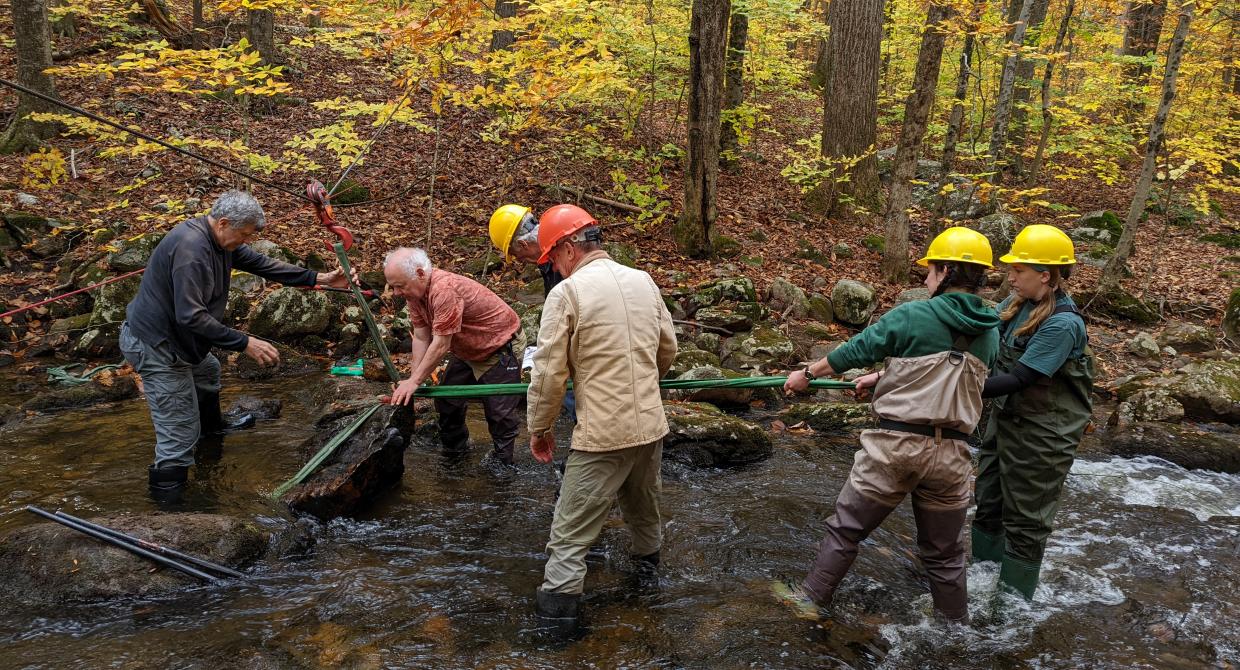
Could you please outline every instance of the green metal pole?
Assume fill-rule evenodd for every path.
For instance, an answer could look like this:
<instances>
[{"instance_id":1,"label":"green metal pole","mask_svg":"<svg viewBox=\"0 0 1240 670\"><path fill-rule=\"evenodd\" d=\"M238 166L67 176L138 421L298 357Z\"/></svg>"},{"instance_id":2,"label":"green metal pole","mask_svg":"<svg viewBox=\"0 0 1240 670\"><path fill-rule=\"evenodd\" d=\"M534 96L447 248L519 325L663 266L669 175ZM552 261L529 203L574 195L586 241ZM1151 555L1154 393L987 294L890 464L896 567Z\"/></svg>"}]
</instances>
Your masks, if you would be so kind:
<instances>
[{"instance_id":1,"label":"green metal pole","mask_svg":"<svg viewBox=\"0 0 1240 670\"><path fill-rule=\"evenodd\" d=\"M377 325L367 303L358 286L351 279L351 268L343 245L338 242L333 245L341 268L360 309L373 341L390 378L394 383L401 381L400 375L393 363L385 345Z\"/></svg>"}]
</instances>

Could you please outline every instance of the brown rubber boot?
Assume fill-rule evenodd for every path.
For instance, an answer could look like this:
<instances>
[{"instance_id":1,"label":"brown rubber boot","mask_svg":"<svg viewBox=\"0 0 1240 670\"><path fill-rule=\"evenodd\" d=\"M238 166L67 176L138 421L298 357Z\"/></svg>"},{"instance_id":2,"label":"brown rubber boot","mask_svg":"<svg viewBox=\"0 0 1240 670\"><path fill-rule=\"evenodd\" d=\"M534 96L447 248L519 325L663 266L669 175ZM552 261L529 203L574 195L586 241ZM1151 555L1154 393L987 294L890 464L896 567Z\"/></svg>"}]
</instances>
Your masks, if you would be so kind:
<instances>
[{"instance_id":1,"label":"brown rubber boot","mask_svg":"<svg viewBox=\"0 0 1240 670\"><path fill-rule=\"evenodd\" d=\"M855 490L847 481L837 498L835 514L827 521L827 530L812 567L802 586L804 592L820 605L829 604L837 587L855 560L858 546L893 510L895 506L888 506L866 497Z\"/></svg>"},{"instance_id":2,"label":"brown rubber boot","mask_svg":"<svg viewBox=\"0 0 1240 670\"><path fill-rule=\"evenodd\" d=\"M969 619L966 580L966 560L963 536L967 507L956 510L929 510L914 503L914 510L921 561L929 577L931 594L936 612L945 619L967 625Z\"/></svg>"}]
</instances>

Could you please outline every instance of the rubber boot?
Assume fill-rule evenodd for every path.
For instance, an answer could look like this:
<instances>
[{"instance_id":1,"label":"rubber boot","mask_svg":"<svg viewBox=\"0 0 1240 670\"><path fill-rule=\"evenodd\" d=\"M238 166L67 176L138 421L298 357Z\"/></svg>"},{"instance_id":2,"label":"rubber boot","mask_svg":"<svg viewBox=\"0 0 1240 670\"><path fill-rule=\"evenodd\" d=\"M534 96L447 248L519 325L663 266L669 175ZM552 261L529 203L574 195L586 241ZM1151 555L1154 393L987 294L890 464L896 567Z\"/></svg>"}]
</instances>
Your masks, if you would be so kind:
<instances>
[{"instance_id":1,"label":"rubber boot","mask_svg":"<svg viewBox=\"0 0 1240 670\"><path fill-rule=\"evenodd\" d=\"M801 586L803 590L818 605L825 606L831 603L835 591L855 560L858 546L894 509L857 492L850 483L845 483L837 499L835 513L827 522L827 532L819 548L810 572Z\"/></svg>"},{"instance_id":2,"label":"rubber boot","mask_svg":"<svg viewBox=\"0 0 1240 670\"><path fill-rule=\"evenodd\" d=\"M974 561L984 561L999 562L1003 560L1004 546L1004 538L1002 533L994 534L982 530L974 523L971 527L971 554Z\"/></svg>"},{"instance_id":3,"label":"rubber boot","mask_svg":"<svg viewBox=\"0 0 1240 670\"><path fill-rule=\"evenodd\" d=\"M539 623L539 628L554 638L563 639L570 639L581 631L581 615L580 608L581 594L572 594L548 592L539 588L536 593L536 613Z\"/></svg>"},{"instance_id":4,"label":"rubber boot","mask_svg":"<svg viewBox=\"0 0 1240 670\"><path fill-rule=\"evenodd\" d=\"M1015 558L1007 554L1003 555L999 577L999 586L1019 594L1027 601L1032 601L1035 592L1039 582L1040 562L1031 562Z\"/></svg>"},{"instance_id":5,"label":"rubber boot","mask_svg":"<svg viewBox=\"0 0 1240 670\"><path fill-rule=\"evenodd\" d=\"M220 394L216 392L198 392L198 406L200 419L201 435L205 436L218 435L253 427L256 422L253 416L248 413L226 419L223 415L220 408Z\"/></svg>"},{"instance_id":6,"label":"rubber boot","mask_svg":"<svg viewBox=\"0 0 1240 670\"><path fill-rule=\"evenodd\" d=\"M166 466L158 468L151 464L148 468L148 484L150 495L156 502L168 504L178 502L186 488L189 466Z\"/></svg>"},{"instance_id":7,"label":"rubber boot","mask_svg":"<svg viewBox=\"0 0 1240 670\"><path fill-rule=\"evenodd\" d=\"M938 616L948 621L967 624L969 619L966 579L966 563L963 533L967 509L947 510L929 510L914 504L914 515L917 527L917 539L922 563L928 575L933 603Z\"/></svg>"}]
</instances>

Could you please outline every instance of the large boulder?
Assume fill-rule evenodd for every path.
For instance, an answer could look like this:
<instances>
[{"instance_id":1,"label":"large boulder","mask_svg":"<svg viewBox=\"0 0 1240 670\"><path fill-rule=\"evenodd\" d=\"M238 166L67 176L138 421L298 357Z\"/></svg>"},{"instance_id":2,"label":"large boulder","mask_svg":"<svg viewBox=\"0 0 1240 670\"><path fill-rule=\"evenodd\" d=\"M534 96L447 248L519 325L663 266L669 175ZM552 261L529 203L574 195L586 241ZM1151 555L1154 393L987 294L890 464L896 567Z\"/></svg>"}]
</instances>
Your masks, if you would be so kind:
<instances>
[{"instance_id":1,"label":"large boulder","mask_svg":"<svg viewBox=\"0 0 1240 670\"><path fill-rule=\"evenodd\" d=\"M810 308L809 299L804 290L782 278L775 278L768 288L768 303L774 312L795 318L803 318L807 316Z\"/></svg>"},{"instance_id":2,"label":"large boulder","mask_svg":"<svg viewBox=\"0 0 1240 670\"><path fill-rule=\"evenodd\" d=\"M322 519L354 515L367 509L381 494L397 485L402 478L404 453L415 428L414 409L410 406L382 405L305 481L286 492L281 498L292 510ZM319 434L304 445L302 450L308 460L332 439L355 422L369 401L345 401L334 405L315 423ZM371 383L355 380L336 381L336 388L351 395L363 395L375 392Z\"/></svg>"},{"instance_id":3,"label":"large boulder","mask_svg":"<svg viewBox=\"0 0 1240 670\"><path fill-rule=\"evenodd\" d=\"M258 336L284 342L303 336L322 334L335 319L335 304L322 292L301 290L291 287L283 287L268 295L254 307L250 315L249 331Z\"/></svg>"},{"instance_id":4,"label":"large boulder","mask_svg":"<svg viewBox=\"0 0 1240 670\"><path fill-rule=\"evenodd\" d=\"M709 403L720 407L747 408L753 397L753 390L744 388L705 388L690 390L672 390L668 392L668 397L673 400L684 402L698 402ZM676 378L680 380L718 380L744 378L742 374L710 365L703 365L689 370Z\"/></svg>"},{"instance_id":5,"label":"large boulder","mask_svg":"<svg viewBox=\"0 0 1240 670\"><path fill-rule=\"evenodd\" d=\"M769 457L773 451L771 438L761 427L726 414L714 406L703 403L668 404L666 411L671 431L664 441L664 456L669 460L699 467L723 467L747 464L763 460Z\"/></svg>"},{"instance_id":6,"label":"large boulder","mask_svg":"<svg viewBox=\"0 0 1240 670\"><path fill-rule=\"evenodd\" d=\"M1181 322L1171 322L1158 336L1157 341L1158 345L1171 347L1180 353L1198 353L1213 350L1215 347L1214 336L1210 329L1203 326Z\"/></svg>"},{"instance_id":7,"label":"large boulder","mask_svg":"<svg viewBox=\"0 0 1240 670\"><path fill-rule=\"evenodd\" d=\"M1001 255L1008 253L1015 237L1024 224L1019 218L1009 212L1001 210L978 219L972 227L986 237L991 245L994 260L998 260Z\"/></svg>"},{"instance_id":8,"label":"large boulder","mask_svg":"<svg viewBox=\"0 0 1240 670\"><path fill-rule=\"evenodd\" d=\"M794 425L802 422L817 431L836 432L855 430L866 427L872 422L873 417L869 404L846 402L828 402L824 403L803 403L790 406L781 413L780 418L786 425Z\"/></svg>"},{"instance_id":9,"label":"large boulder","mask_svg":"<svg viewBox=\"0 0 1240 670\"><path fill-rule=\"evenodd\" d=\"M163 238L164 232L143 234L112 245L118 250L109 254L106 259L107 267L116 272L131 272L145 267L156 247Z\"/></svg>"},{"instance_id":10,"label":"large boulder","mask_svg":"<svg viewBox=\"0 0 1240 670\"><path fill-rule=\"evenodd\" d=\"M23 403L21 409L29 411L45 412L93 405L105 402L112 402L136 398L138 394L138 389L133 376L126 374L119 375L106 372L95 376L89 383L63 388L58 388L39 394Z\"/></svg>"},{"instance_id":11,"label":"large boulder","mask_svg":"<svg viewBox=\"0 0 1240 670\"><path fill-rule=\"evenodd\" d=\"M0 585L10 606L59 606L72 602L87 602L120 597L151 596L200 584L195 578L157 564L58 524L47 522L17 528L0 540ZM182 513L90 518L86 520L198 557L236 569L243 568L265 555L271 533L249 522L223 515Z\"/></svg>"},{"instance_id":12,"label":"large boulder","mask_svg":"<svg viewBox=\"0 0 1240 670\"><path fill-rule=\"evenodd\" d=\"M877 306L877 294L873 286L867 283L858 281L845 279L837 282L834 286L830 296L835 318L844 323L856 326L866 325Z\"/></svg>"},{"instance_id":13,"label":"large boulder","mask_svg":"<svg viewBox=\"0 0 1240 670\"><path fill-rule=\"evenodd\" d=\"M711 367L719 367L721 358L711 352L705 351L686 343L679 348L671 368L668 373L667 378L677 378L693 369L706 366Z\"/></svg>"},{"instance_id":14,"label":"large boulder","mask_svg":"<svg viewBox=\"0 0 1240 670\"><path fill-rule=\"evenodd\" d=\"M746 331L752 328L754 321L750 316L740 312L716 307L705 307L697 310L694 316L694 321L701 326L725 331L729 333L737 333Z\"/></svg>"},{"instance_id":15,"label":"large boulder","mask_svg":"<svg viewBox=\"0 0 1240 670\"><path fill-rule=\"evenodd\" d=\"M752 281L745 277L721 279L713 283L718 290L720 301L749 302L757 302L757 293Z\"/></svg>"},{"instance_id":16,"label":"large boulder","mask_svg":"<svg viewBox=\"0 0 1240 670\"><path fill-rule=\"evenodd\" d=\"M1152 359L1158 358L1161 352L1159 344L1149 333L1143 332L1139 332L1126 343L1126 347L1129 352L1143 358Z\"/></svg>"},{"instance_id":17,"label":"large boulder","mask_svg":"<svg viewBox=\"0 0 1240 670\"><path fill-rule=\"evenodd\" d=\"M1116 413L1116 425L1123 427L1133 423L1154 421L1161 422L1178 422L1183 419L1185 412L1183 405L1172 396L1166 389L1154 388L1139 391L1131 395L1124 401L1119 404Z\"/></svg>"},{"instance_id":18,"label":"large boulder","mask_svg":"<svg viewBox=\"0 0 1240 670\"><path fill-rule=\"evenodd\" d=\"M1108 452L1118 456L1133 457L1149 455L1164 459L1190 469L1202 469L1235 474L1240 473L1240 435L1224 427L1152 422L1135 422L1125 426L1120 426L1103 431L1100 437L1100 443Z\"/></svg>"},{"instance_id":19,"label":"large boulder","mask_svg":"<svg viewBox=\"0 0 1240 670\"><path fill-rule=\"evenodd\" d=\"M249 244L250 249L275 260L295 265L299 263L298 257L291 251L269 240L260 240Z\"/></svg>"},{"instance_id":20,"label":"large boulder","mask_svg":"<svg viewBox=\"0 0 1240 670\"><path fill-rule=\"evenodd\" d=\"M1220 421L1230 423L1240 423L1240 363L1224 361L1198 361L1185 366L1178 371L1177 380L1168 390L1172 396L1184 406L1185 416L1208 421Z\"/></svg>"},{"instance_id":21,"label":"large boulder","mask_svg":"<svg viewBox=\"0 0 1240 670\"><path fill-rule=\"evenodd\" d=\"M775 329L765 326L758 326L746 334L737 336L736 347L732 357L743 363L757 364L770 363L788 363L794 358L795 345L786 335Z\"/></svg>"},{"instance_id":22,"label":"large boulder","mask_svg":"<svg viewBox=\"0 0 1240 670\"><path fill-rule=\"evenodd\" d=\"M541 318L543 310L543 305L539 304L527 308L519 313L521 324L527 339L527 343L532 346L536 344L540 330Z\"/></svg>"},{"instance_id":23,"label":"large boulder","mask_svg":"<svg viewBox=\"0 0 1240 670\"><path fill-rule=\"evenodd\" d=\"M128 304L138 292L141 282L141 278L136 276L109 284L100 288L96 297L89 322L89 327L109 328L119 332L119 327L126 317L126 309Z\"/></svg>"},{"instance_id":24,"label":"large boulder","mask_svg":"<svg viewBox=\"0 0 1240 670\"><path fill-rule=\"evenodd\" d=\"M4 214L3 218L12 237L21 245L29 244L42 237L51 233L53 222L45 217L35 214L19 211L12 211Z\"/></svg>"}]
</instances>

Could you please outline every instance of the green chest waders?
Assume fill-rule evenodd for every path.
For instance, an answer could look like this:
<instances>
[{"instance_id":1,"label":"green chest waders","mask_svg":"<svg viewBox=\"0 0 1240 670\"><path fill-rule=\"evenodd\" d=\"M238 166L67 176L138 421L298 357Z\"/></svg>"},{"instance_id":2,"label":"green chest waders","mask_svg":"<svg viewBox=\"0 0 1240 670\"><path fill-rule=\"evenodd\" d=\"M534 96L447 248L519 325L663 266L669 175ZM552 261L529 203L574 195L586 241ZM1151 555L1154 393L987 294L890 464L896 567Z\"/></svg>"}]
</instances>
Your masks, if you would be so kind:
<instances>
[{"instance_id":1,"label":"green chest waders","mask_svg":"<svg viewBox=\"0 0 1240 670\"><path fill-rule=\"evenodd\" d=\"M972 530L973 559L1001 561L1000 581L1031 599L1037 584L1044 548L1051 531L1063 484L1092 412L1091 392L1095 360L1087 345L1079 357L1069 359L1049 378L1044 377L1024 390L996 400L979 450L976 489L977 510ZM1032 334L1010 339L1004 325L996 372L1009 373L1024 354ZM1054 313L1078 312L1074 305L1057 306Z\"/></svg>"}]
</instances>

